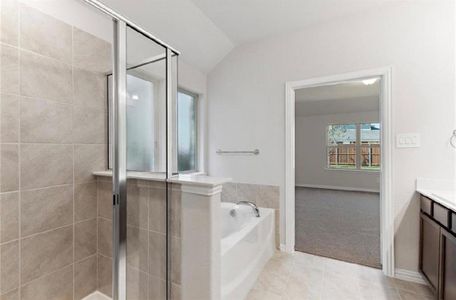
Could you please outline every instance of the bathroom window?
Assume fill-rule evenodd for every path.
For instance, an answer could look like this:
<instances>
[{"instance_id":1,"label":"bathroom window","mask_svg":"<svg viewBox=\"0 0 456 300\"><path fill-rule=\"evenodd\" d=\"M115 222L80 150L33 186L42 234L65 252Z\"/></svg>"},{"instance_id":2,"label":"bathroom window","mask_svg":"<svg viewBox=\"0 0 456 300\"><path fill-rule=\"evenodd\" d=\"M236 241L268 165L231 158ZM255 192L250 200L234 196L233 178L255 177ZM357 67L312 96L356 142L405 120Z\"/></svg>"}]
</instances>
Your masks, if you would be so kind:
<instances>
[{"instance_id":1,"label":"bathroom window","mask_svg":"<svg viewBox=\"0 0 456 300\"><path fill-rule=\"evenodd\" d=\"M177 147L178 171L182 173L198 171L198 123L197 119L198 111L198 96L185 90L179 89L178 91L177 106Z\"/></svg>"},{"instance_id":2,"label":"bathroom window","mask_svg":"<svg viewBox=\"0 0 456 300\"><path fill-rule=\"evenodd\" d=\"M332 124L327 126L327 168L331 169L350 170L366 170L379 171L381 166L380 161L381 157L380 152L380 142L381 132L379 123L351 123L349 124Z\"/></svg>"}]
</instances>

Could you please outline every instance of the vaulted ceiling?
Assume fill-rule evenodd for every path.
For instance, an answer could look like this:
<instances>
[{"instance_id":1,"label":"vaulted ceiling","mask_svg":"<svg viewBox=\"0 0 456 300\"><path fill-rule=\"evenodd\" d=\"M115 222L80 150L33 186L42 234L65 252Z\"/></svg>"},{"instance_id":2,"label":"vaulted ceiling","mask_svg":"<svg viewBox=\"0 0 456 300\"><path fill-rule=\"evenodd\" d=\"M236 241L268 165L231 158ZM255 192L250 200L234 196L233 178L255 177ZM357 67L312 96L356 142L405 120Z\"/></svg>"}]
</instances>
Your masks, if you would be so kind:
<instances>
[{"instance_id":1,"label":"vaulted ceiling","mask_svg":"<svg viewBox=\"0 0 456 300\"><path fill-rule=\"evenodd\" d=\"M402 2L411 0L228 0L129 0L100 0L105 4L124 15L172 46L181 51L183 60L205 72L209 71L235 47L241 44L266 37L296 30L315 24L377 8L381 5Z\"/></svg>"}]
</instances>

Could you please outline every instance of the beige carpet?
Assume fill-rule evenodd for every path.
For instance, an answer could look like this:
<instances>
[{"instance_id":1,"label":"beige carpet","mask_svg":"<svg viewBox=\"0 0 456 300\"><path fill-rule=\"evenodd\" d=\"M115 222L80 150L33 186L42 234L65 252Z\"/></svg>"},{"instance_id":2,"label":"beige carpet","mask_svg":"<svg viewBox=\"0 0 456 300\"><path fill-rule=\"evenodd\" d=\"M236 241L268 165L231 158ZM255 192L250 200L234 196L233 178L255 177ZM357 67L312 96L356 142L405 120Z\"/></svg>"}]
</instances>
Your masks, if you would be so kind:
<instances>
[{"instance_id":1,"label":"beige carpet","mask_svg":"<svg viewBox=\"0 0 456 300\"><path fill-rule=\"evenodd\" d=\"M374 267L381 268L380 257L380 199L378 193L342 191L296 187L296 206L296 242L295 249L299 251Z\"/></svg>"}]
</instances>

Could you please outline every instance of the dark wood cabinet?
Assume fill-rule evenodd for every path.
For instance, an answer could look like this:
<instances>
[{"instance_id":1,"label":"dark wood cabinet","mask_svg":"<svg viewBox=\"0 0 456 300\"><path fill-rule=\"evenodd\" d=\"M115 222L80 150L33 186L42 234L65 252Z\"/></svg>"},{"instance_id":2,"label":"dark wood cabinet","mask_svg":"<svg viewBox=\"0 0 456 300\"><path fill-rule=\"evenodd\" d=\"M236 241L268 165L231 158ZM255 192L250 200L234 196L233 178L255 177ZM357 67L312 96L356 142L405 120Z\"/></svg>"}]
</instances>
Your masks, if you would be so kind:
<instances>
[{"instance_id":1,"label":"dark wood cabinet","mask_svg":"<svg viewBox=\"0 0 456 300\"><path fill-rule=\"evenodd\" d=\"M456 246L455 221L456 212L448 209L426 197L421 196L420 231L420 260L419 264L420 270L434 292L435 298L439 300L456 300Z\"/></svg>"},{"instance_id":2,"label":"dark wood cabinet","mask_svg":"<svg viewBox=\"0 0 456 300\"><path fill-rule=\"evenodd\" d=\"M424 214L421 214L421 238L420 244L421 248L420 255L420 268L423 274L431 285L432 290L436 293L439 285L439 275L440 253L440 226L434 221L428 217Z\"/></svg>"},{"instance_id":3,"label":"dark wood cabinet","mask_svg":"<svg viewBox=\"0 0 456 300\"><path fill-rule=\"evenodd\" d=\"M440 274L440 278L439 299L446 300L456 300L456 237L445 229L441 229L441 249Z\"/></svg>"}]
</instances>

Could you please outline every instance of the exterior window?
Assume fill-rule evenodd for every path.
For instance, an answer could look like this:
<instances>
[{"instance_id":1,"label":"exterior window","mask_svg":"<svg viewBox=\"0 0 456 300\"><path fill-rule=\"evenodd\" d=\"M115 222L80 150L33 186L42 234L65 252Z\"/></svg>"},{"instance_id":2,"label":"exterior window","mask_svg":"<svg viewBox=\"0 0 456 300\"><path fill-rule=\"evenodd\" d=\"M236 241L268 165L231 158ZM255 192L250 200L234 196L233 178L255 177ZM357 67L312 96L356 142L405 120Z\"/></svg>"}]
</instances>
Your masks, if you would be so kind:
<instances>
[{"instance_id":1,"label":"exterior window","mask_svg":"<svg viewBox=\"0 0 456 300\"><path fill-rule=\"evenodd\" d=\"M198 149L198 135L197 137L198 128L197 115L198 107L197 103L198 99L197 95L188 92L183 90L178 90L177 107L177 145L178 167L178 172L190 172L197 171L198 167Z\"/></svg>"},{"instance_id":2,"label":"exterior window","mask_svg":"<svg viewBox=\"0 0 456 300\"><path fill-rule=\"evenodd\" d=\"M327 130L327 167L331 169L366 170L380 170L380 142L381 132L379 123L363 123L357 124L353 123L351 124L344 124L328 125Z\"/></svg>"}]
</instances>

